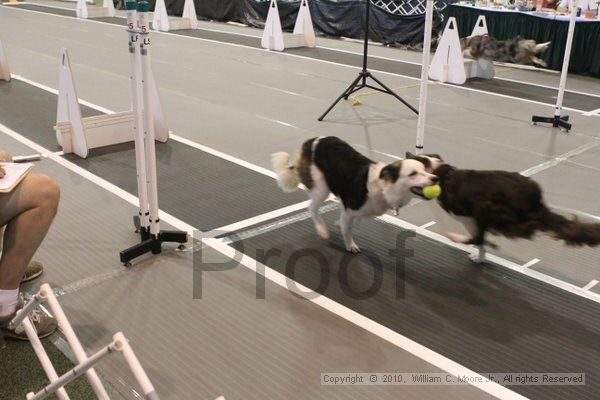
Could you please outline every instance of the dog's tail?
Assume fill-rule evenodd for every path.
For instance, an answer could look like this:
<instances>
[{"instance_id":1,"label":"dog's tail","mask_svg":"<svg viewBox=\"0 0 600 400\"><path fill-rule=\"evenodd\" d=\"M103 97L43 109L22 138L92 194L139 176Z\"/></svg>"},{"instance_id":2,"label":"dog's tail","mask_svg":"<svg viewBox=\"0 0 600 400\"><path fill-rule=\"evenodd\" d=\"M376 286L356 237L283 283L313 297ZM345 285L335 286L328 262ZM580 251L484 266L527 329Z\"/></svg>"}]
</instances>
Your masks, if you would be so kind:
<instances>
[{"instance_id":1,"label":"dog's tail","mask_svg":"<svg viewBox=\"0 0 600 400\"><path fill-rule=\"evenodd\" d=\"M544 207L541 216L541 224L540 229L547 232L550 232L553 237L565 241L567 245L576 246L581 246L586 245L594 247L600 244L600 223L588 223L580 222L577 218L569 219L561 215L555 213Z\"/></svg>"},{"instance_id":2,"label":"dog's tail","mask_svg":"<svg viewBox=\"0 0 600 400\"><path fill-rule=\"evenodd\" d=\"M277 181L280 188L286 192L292 192L298 189L298 186L300 182L296 167L291 164L289 154L284 152L278 152L271 155L272 168L277 175Z\"/></svg>"}]
</instances>

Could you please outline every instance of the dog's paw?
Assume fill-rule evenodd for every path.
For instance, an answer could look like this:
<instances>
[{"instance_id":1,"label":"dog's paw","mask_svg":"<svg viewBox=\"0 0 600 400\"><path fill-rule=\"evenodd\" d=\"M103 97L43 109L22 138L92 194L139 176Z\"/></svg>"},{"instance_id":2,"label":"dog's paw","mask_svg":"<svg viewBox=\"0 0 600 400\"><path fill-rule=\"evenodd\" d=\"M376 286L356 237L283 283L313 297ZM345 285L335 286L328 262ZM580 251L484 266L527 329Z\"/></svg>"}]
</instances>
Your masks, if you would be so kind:
<instances>
[{"instance_id":1,"label":"dog's paw","mask_svg":"<svg viewBox=\"0 0 600 400\"><path fill-rule=\"evenodd\" d=\"M361 253L361 251L359 247L354 243L350 244L351 245L346 246L346 250L351 253L353 254L357 254Z\"/></svg>"},{"instance_id":2,"label":"dog's paw","mask_svg":"<svg viewBox=\"0 0 600 400\"><path fill-rule=\"evenodd\" d=\"M470 254L469 256L470 260L477 264L481 264L485 262L486 261L485 254L483 254L479 251L477 251L475 252Z\"/></svg>"},{"instance_id":3,"label":"dog's paw","mask_svg":"<svg viewBox=\"0 0 600 400\"><path fill-rule=\"evenodd\" d=\"M330 236L327 228L326 225L315 225L315 226L317 233L322 239L327 240L328 240Z\"/></svg>"},{"instance_id":4,"label":"dog's paw","mask_svg":"<svg viewBox=\"0 0 600 400\"><path fill-rule=\"evenodd\" d=\"M469 236L461 234L450 232L448 232L444 235L451 240L456 243L464 243L462 244L468 243L471 239Z\"/></svg>"}]
</instances>

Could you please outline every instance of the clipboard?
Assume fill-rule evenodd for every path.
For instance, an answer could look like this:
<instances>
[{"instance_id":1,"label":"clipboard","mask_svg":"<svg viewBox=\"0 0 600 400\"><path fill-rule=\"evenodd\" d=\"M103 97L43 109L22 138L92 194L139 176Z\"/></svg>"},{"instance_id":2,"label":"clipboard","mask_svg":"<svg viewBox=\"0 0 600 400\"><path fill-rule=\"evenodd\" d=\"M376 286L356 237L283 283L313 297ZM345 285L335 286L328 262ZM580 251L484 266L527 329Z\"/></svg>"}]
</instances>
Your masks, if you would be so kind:
<instances>
[{"instance_id":1,"label":"clipboard","mask_svg":"<svg viewBox=\"0 0 600 400\"><path fill-rule=\"evenodd\" d=\"M0 163L0 166L4 169L6 173L4 177L0 179L0 194L5 193L10 193L28 174L35 166L33 163Z\"/></svg>"}]
</instances>

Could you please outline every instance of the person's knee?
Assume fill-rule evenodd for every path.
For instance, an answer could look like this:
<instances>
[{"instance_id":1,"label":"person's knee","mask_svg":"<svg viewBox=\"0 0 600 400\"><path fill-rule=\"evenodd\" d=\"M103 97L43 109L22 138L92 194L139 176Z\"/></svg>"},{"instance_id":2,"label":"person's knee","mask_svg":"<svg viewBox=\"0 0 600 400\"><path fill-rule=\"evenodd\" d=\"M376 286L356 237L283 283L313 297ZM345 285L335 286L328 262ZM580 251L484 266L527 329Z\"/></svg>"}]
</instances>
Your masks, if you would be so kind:
<instances>
[{"instance_id":1,"label":"person's knee","mask_svg":"<svg viewBox=\"0 0 600 400\"><path fill-rule=\"evenodd\" d=\"M49 176L41 174L33 174L29 177L34 180L38 202L39 206L45 208L54 216L57 211L60 198L60 188L57 182Z\"/></svg>"},{"instance_id":2,"label":"person's knee","mask_svg":"<svg viewBox=\"0 0 600 400\"><path fill-rule=\"evenodd\" d=\"M1 149L0 150L0 162L12 162L13 160L12 154L5 150Z\"/></svg>"}]
</instances>

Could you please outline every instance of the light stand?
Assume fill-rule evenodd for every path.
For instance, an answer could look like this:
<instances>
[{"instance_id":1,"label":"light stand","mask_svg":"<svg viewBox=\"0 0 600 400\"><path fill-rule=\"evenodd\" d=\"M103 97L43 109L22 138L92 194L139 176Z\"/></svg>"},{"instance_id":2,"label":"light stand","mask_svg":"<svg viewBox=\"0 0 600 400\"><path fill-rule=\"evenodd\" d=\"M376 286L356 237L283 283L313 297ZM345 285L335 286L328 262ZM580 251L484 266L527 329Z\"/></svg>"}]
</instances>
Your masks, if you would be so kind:
<instances>
[{"instance_id":1,"label":"light stand","mask_svg":"<svg viewBox=\"0 0 600 400\"><path fill-rule=\"evenodd\" d=\"M368 69L368 35L370 23L370 16L371 0L366 0L366 8L364 42L362 70L359 75L350 85L318 119L321 122L325 117L337 104L342 98L347 100L350 95L366 87L380 92L388 94L393 96L416 114L419 114L418 110L412 106L374 76ZM368 84L367 81L370 77L379 87Z\"/></svg>"},{"instance_id":2,"label":"light stand","mask_svg":"<svg viewBox=\"0 0 600 400\"><path fill-rule=\"evenodd\" d=\"M187 242L187 233L180 231L160 231L159 226L159 213L157 187L154 122L152 108L150 49L149 29L148 18L149 4L145 1L136 2L132 0L126 2L127 18L127 26L131 67L131 80L136 163L138 190L138 195L140 206L139 216L134 218L134 223L138 229L141 239L140 243L120 252L120 260L128 267L131 260L147 253L158 254L162 251L162 243L171 242L183 244Z\"/></svg>"},{"instance_id":3,"label":"light stand","mask_svg":"<svg viewBox=\"0 0 600 400\"><path fill-rule=\"evenodd\" d=\"M577 9L579 1L577 0L573 0L572 3L566 45L561 74L556 106L554 116L552 117L532 116L532 124L535 125L539 122L544 123L550 123L554 127L560 127L568 132L572 126L568 121L570 116L562 116L562 107L569 65L573 38L575 29Z\"/></svg>"}]
</instances>

